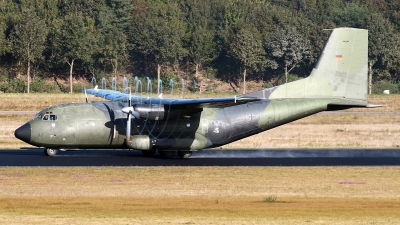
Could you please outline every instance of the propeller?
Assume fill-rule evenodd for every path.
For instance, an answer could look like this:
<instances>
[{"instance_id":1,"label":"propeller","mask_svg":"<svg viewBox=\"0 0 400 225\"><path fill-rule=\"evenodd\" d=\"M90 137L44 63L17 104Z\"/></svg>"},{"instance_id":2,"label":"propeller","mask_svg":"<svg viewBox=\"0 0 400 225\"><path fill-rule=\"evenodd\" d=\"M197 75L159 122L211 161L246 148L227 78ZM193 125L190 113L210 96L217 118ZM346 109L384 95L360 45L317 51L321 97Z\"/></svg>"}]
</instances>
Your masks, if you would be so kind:
<instances>
[{"instance_id":1,"label":"propeller","mask_svg":"<svg viewBox=\"0 0 400 225\"><path fill-rule=\"evenodd\" d=\"M130 92L128 103L129 105L128 107L124 107L121 111L126 114L128 114L127 120L126 133L126 141L127 143L130 142L131 128L131 122L132 116L135 118L139 118L140 116L139 112L135 111L134 112L134 107L132 106L131 95L131 89Z\"/></svg>"}]
</instances>

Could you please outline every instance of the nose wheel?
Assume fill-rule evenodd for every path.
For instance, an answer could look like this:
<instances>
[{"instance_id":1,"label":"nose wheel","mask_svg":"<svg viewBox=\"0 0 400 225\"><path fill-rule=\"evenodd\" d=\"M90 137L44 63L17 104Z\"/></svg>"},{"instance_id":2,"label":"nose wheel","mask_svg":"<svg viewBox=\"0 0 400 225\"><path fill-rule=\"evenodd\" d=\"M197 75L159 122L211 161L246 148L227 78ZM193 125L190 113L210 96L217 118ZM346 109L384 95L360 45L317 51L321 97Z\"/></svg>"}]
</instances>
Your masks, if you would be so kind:
<instances>
[{"instance_id":1,"label":"nose wheel","mask_svg":"<svg viewBox=\"0 0 400 225\"><path fill-rule=\"evenodd\" d=\"M57 154L58 150L56 149L46 148L44 151L45 155L53 157Z\"/></svg>"}]
</instances>

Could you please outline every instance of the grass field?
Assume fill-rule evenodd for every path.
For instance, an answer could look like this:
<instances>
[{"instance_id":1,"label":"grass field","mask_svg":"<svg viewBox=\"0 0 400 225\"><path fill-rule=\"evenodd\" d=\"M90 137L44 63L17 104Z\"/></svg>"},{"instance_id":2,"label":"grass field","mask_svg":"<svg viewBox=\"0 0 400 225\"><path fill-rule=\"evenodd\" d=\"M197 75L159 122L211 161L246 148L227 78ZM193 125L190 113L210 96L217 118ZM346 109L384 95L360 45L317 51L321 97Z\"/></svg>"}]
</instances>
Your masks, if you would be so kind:
<instances>
[{"instance_id":1,"label":"grass field","mask_svg":"<svg viewBox=\"0 0 400 225\"><path fill-rule=\"evenodd\" d=\"M400 224L400 167L389 167L76 167L0 168L0 224ZM360 112L373 111L381 114L354 114L314 115L228 145L222 148L399 148L400 120L400 112L399 96L370 96L371 103L388 105L386 107L369 110L363 109L352 110ZM81 101L81 95L50 95L38 94L32 95L0 94L1 101L0 110L38 110L48 105L71 101ZM34 115L0 115L0 148L30 147L12 137L14 130Z\"/></svg>"},{"instance_id":2,"label":"grass field","mask_svg":"<svg viewBox=\"0 0 400 225\"><path fill-rule=\"evenodd\" d=\"M242 167L159 167L155 168L131 167L109 168L111 167L93 168L71 167L73 168L0 168L1 187L0 208L0 222L11 224L22 224L28 220L33 224L42 224L50 221L54 224L269 224L398 224L400 220L400 182L398 175L400 171L399 167ZM265 199L275 195L276 201L269 202Z\"/></svg>"}]
</instances>

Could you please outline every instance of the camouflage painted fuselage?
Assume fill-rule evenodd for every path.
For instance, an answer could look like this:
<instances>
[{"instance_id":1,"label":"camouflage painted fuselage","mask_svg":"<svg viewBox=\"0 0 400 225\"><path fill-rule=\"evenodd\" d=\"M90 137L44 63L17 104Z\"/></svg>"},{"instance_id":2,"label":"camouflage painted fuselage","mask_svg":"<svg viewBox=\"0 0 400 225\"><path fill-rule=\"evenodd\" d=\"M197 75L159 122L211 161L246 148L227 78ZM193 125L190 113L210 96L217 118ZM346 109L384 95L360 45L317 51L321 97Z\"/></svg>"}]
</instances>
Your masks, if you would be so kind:
<instances>
[{"instance_id":1,"label":"camouflage painted fuselage","mask_svg":"<svg viewBox=\"0 0 400 225\"><path fill-rule=\"evenodd\" d=\"M40 147L66 149L105 148L130 148L138 150L195 150L223 145L258 133L289 122L327 109L327 101L310 99L306 101L302 99L284 99L280 100L265 100L223 108L205 108L201 111L187 118L182 117L174 119L154 120L136 119L132 120L131 141L126 144L126 115L122 113L121 109L125 104L110 102L78 103L71 103L52 106L41 111L33 120L29 121L31 129L30 144ZM57 120L42 120L46 113L57 116Z\"/></svg>"}]
</instances>

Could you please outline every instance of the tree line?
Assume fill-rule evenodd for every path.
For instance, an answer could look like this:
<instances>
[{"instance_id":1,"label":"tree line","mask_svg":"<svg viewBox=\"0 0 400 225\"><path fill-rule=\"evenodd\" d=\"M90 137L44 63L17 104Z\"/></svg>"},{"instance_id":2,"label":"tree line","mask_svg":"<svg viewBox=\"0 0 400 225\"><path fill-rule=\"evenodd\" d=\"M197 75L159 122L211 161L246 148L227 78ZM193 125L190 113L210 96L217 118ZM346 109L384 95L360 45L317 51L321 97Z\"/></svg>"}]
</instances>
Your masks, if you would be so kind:
<instances>
[{"instance_id":1,"label":"tree line","mask_svg":"<svg viewBox=\"0 0 400 225\"><path fill-rule=\"evenodd\" d=\"M193 79L200 85L204 80L217 78L236 84L247 79L264 81L266 87L293 80L309 74L329 34L326 30L338 27L355 27L369 30L369 69L370 81L373 86L389 89L393 92L399 92L400 68L399 34L400 22L400 2L387 0L188 0L10 0L2 0L0 4L0 92L15 92L46 91L42 86L45 79L69 80L69 92L73 92L72 78L83 77L111 77L121 74L130 74L134 76L147 76L153 79Z\"/></svg>"}]
</instances>

